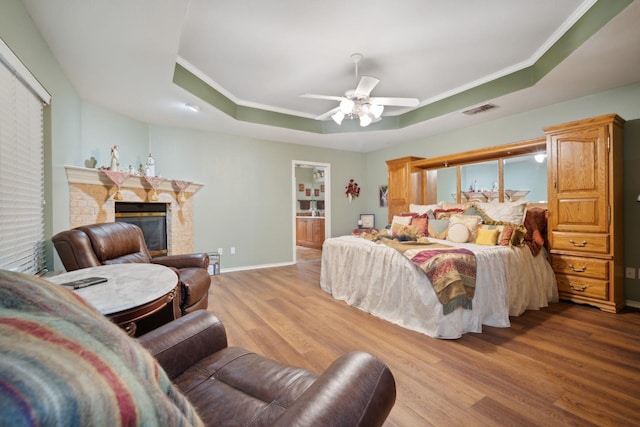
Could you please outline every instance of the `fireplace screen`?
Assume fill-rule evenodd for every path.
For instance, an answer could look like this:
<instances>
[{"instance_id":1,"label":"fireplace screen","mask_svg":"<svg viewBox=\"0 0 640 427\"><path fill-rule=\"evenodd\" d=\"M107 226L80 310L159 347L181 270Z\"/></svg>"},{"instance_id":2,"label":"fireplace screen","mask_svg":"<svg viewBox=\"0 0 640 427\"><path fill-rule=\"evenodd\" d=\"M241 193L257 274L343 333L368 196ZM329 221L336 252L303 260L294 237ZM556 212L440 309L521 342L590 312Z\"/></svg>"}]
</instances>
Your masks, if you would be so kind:
<instances>
[{"instance_id":1,"label":"fireplace screen","mask_svg":"<svg viewBox=\"0 0 640 427\"><path fill-rule=\"evenodd\" d=\"M116 202L115 207L115 218L116 222L125 222L136 225L141 228L148 249L152 257L164 255L168 254L167 245L167 206L163 203L144 203Z\"/></svg>"}]
</instances>

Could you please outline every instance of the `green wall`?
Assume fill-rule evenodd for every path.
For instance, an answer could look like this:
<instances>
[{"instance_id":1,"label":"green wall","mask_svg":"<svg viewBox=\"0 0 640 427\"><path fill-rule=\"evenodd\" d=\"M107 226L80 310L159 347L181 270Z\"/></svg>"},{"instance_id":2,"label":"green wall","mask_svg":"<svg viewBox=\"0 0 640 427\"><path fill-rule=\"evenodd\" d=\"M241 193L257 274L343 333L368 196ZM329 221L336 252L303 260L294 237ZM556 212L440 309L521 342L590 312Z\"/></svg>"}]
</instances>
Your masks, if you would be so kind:
<instances>
[{"instance_id":1,"label":"green wall","mask_svg":"<svg viewBox=\"0 0 640 427\"><path fill-rule=\"evenodd\" d=\"M45 144L48 236L69 227L68 187L63 165L83 166L88 158L95 157L99 165L108 164L109 148L115 144L119 144L121 165L142 163L150 151L156 159L158 173L165 177L195 181L205 185L195 196L195 251L212 251L220 247L226 248L222 263L223 269L246 268L287 263L292 260L293 220L291 199L293 182L292 165L293 160L328 163L331 167L331 212L332 236L350 233L361 213L375 213L378 227L385 222L387 211L378 205L378 186L387 183L386 160L407 155L429 157L518 141L543 136L543 127L568 121L614 112L628 120L625 135L625 264L636 268L640 267L640 247L635 240L640 228L635 222L640 210L640 204L634 200L640 192L640 169L636 167L640 158L640 85L636 84L477 125L463 128L371 153L363 154L255 139L215 132L194 131L142 123L81 100L37 30L19 0L3 0L0 22L0 35L52 95L53 102L48 110ZM361 196L350 204L344 196L343 189L350 177L356 179L362 187ZM640 303L640 279L626 280L626 299ZM48 267L60 269L60 265L49 246ZM237 255L227 255L231 246L236 247Z\"/></svg>"}]
</instances>

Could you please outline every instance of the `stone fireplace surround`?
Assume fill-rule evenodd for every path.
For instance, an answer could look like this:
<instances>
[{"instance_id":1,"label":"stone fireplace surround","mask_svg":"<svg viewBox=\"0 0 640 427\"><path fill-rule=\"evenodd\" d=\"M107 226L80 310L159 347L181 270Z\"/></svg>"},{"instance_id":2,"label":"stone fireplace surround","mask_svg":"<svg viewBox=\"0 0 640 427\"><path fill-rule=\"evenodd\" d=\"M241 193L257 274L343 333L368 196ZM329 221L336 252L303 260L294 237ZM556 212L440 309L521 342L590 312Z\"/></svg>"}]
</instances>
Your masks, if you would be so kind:
<instances>
[{"instance_id":1,"label":"stone fireplace surround","mask_svg":"<svg viewBox=\"0 0 640 427\"><path fill-rule=\"evenodd\" d=\"M132 175L121 185L120 190L122 201L135 202L154 202L167 204L167 242L169 255L192 253L194 244L193 215L193 195L202 188L202 184L190 183L181 191L179 185L185 182L168 179L163 180L157 187L157 200L152 200L153 189L143 176ZM106 174L100 170L73 166L65 166L70 194L70 228L84 225L115 221L115 205L114 196L117 190L116 186Z\"/></svg>"}]
</instances>

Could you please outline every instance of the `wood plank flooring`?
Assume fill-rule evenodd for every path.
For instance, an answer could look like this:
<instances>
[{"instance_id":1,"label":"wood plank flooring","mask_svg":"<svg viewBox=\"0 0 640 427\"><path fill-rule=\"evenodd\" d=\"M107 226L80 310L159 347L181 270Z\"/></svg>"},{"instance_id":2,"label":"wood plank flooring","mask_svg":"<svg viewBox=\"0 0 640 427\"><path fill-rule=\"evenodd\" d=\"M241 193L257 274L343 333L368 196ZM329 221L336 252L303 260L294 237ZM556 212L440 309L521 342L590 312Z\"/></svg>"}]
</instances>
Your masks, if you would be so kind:
<instances>
[{"instance_id":1,"label":"wood plank flooring","mask_svg":"<svg viewBox=\"0 0 640 427\"><path fill-rule=\"evenodd\" d=\"M438 340L397 326L335 300L319 288L320 261L308 260L292 266L227 273L212 277L209 310L218 316L226 326L230 344L244 347L283 362L321 372L340 355L353 350L362 350L374 354L389 365L397 384L397 399L385 426L640 426L640 310L626 309L620 314L609 314L590 307L561 302L539 311L529 311L513 320L511 329L485 327L482 334L467 334L457 340Z\"/></svg>"}]
</instances>

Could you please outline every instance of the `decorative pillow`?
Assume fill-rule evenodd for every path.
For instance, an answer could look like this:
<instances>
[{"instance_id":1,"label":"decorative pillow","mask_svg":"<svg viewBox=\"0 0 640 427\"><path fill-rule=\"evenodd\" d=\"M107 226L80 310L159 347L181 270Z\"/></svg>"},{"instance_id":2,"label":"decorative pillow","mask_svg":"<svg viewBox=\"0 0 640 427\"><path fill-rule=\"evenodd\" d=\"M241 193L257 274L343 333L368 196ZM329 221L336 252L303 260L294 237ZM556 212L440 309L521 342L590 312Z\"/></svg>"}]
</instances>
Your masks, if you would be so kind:
<instances>
[{"instance_id":1,"label":"decorative pillow","mask_svg":"<svg viewBox=\"0 0 640 427\"><path fill-rule=\"evenodd\" d=\"M399 241L403 241L416 240L417 236L418 226L414 225L405 225L396 223L392 225L391 232L393 238L397 238Z\"/></svg>"},{"instance_id":2,"label":"decorative pillow","mask_svg":"<svg viewBox=\"0 0 640 427\"><path fill-rule=\"evenodd\" d=\"M414 217L411 221L410 225L414 225L417 226L417 236L426 236L428 233L428 218L424 217Z\"/></svg>"},{"instance_id":3,"label":"decorative pillow","mask_svg":"<svg viewBox=\"0 0 640 427\"><path fill-rule=\"evenodd\" d=\"M165 372L153 357L142 346L71 290L33 276L0 270L0 361L0 376L3 380L2 424L13 425L157 425L170 426L203 425L193 407L171 382Z\"/></svg>"},{"instance_id":4,"label":"decorative pillow","mask_svg":"<svg viewBox=\"0 0 640 427\"><path fill-rule=\"evenodd\" d=\"M526 229L522 226L517 225L513 224L509 224L504 226L504 227L498 238L498 244L505 246L523 246Z\"/></svg>"},{"instance_id":5,"label":"decorative pillow","mask_svg":"<svg viewBox=\"0 0 640 427\"><path fill-rule=\"evenodd\" d=\"M426 214L429 210L434 211L435 209L439 209L441 207L441 203L437 203L439 204L424 205L410 204L409 207L410 212L414 212L419 214L420 215Z\"/></svg>"},{"instance_id":6,"label":"decorative pillow","mask_svg":"<svg viewBox=\"0 0 640 427\"><path fill-rule=\"evenodd\" d=\"M453 203L449 203L445 201L444 200L441 204L440 208L447 210L450 209L460 209L464 211L466 209L472 204L468 203L462 204Z\"/></svg>"},{"instance_id":7,"label":"decorative pillow","mask_svg":"<svg viewBox=\"0 0 640 427\"><path fill-rule=\"evenodd\" d=\"M392 225L396 224L409 225L411 221L411 216L406 216L394 215L392 221Z\"/></svg>"},{"instance_id":8,"label":"decorative pillow","mask_svg":"<svg viewBox=\"0 0 640 427\"><path fill-rule=\"evenodd\" d=\"M428 236L434 238L443 240L446 239L449 224L449 220L442 220L434 219L428 221Z\"/></svg>"},{"instance_id":9,"label":"decorative pillow","mask_svg":"<svg viewBox=\"0 0 640 427\"><path fill-rule=\"evenodd\" d=\"M468 241L473 242L476 240L478 227L481 218L477 216L470 216L459 214L455 214L457 215L453 215L449 218L450 226L454 224L459 223L463 224L469 231L469 236Z\"/></svg>"},{"instance_id":10,"label":"decorative pillow","mask_svg":"<svg viewBox=\"0 0 640 427\"><path fill-rule=\"evenodd\" d=\"M435 219L447 219L453 215L455 214L462 213L463 209L456 208L453 208L449 209L438 209L434 210Z\"/></svg>"},{"instance_id":11,"label":"decorative pillow","mask_svg":"<svg viewBox=\"0 0 640 427\"><path fill-rule=\"evenodd\" d=\"M520 201L518 202L510 202L498 203L494 202L482 203L478 203L478 208L479 208L494 221L516 224L522 224L524 219L524 214L527 203L526 201Z\"/></svg>"},{"instance_id":12,"label":"decorative pillow","mask_svg":"<svg viewBox=\"0 0 640 427\"><path fill-rule=\"evenodd\" d=\"M500 230L496 229L479 228L477 237L475 243L481 245L496 245L499 237Z\"/></svg>"},{"instance_id":13,"label":"decorative pillow","mask_svg":"<svg viewBox=\"0 0 640 427\"><path fill-rule=\"evenodd\" d=\"M525 237L526 229L524 229L524 227L515 226L513 234L510 242L511 246L524 246L525 242Z\"/></svg>"},{"instance_id":14,"label":"decorative pillow","mask_svg":"<svg viewBox=\"0 0 640 427\"><path fill-rule=\"evenodd\" d=\"M498 244L504 246L509 246L511 241L515 227L514 225L505 225L502 231L499 236L498 240Z\"/></svg>"},{"instance_id":15,"label":"decorative pillow","mask_svg":"<svg viewBox=\"0 0 640 427\"><path fill-rule=\"evenodd\" d=\"M450 223L447 234L446 239L452 242L457 243L464 243L468 241L470 237L470 233L468 228L464 224L460 223Z\"/></svg>"}]
</instances>

